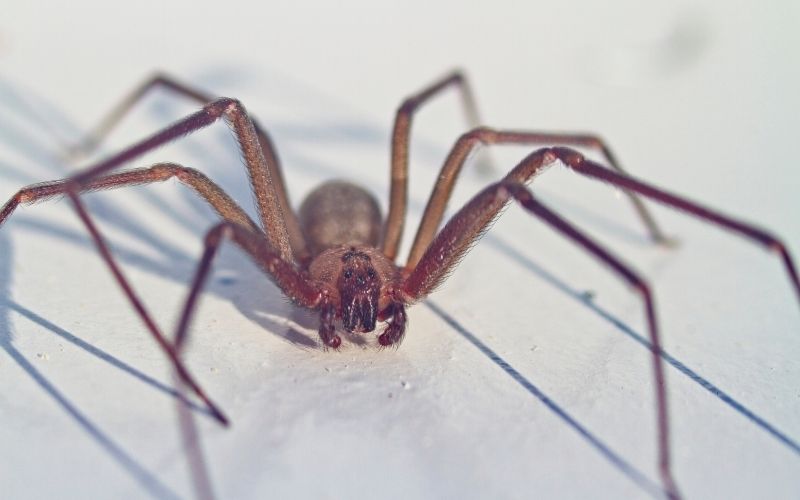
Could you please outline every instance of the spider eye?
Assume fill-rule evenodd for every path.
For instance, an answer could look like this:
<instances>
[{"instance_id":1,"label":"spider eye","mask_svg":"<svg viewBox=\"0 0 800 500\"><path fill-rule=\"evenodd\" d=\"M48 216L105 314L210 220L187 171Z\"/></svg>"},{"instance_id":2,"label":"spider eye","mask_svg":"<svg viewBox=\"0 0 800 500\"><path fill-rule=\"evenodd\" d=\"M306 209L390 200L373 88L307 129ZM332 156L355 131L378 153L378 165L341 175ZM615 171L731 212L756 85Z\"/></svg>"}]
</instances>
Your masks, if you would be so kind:
<instances>
[{"instance_id":1,"label":"spider eye","mask_svg":"<svg viewBox=\"0 0 800 500\"><path fill-rule=\"evenodd\" d=\"M367 274L370 279L374 279L376 277L376 273L373 269L369 269L367 272Z\"/></svg>"},{"instance_id":2,"label":"spider eye","mask_svg":"<svg viewBox=\"0 0 800 500\"><path fill-rule=\"evenodd\" d=\"M344 271L344 277L345 279L349 279L352 277L353 273L353 271L349 269Z\"/></svg>"}]
</instances>

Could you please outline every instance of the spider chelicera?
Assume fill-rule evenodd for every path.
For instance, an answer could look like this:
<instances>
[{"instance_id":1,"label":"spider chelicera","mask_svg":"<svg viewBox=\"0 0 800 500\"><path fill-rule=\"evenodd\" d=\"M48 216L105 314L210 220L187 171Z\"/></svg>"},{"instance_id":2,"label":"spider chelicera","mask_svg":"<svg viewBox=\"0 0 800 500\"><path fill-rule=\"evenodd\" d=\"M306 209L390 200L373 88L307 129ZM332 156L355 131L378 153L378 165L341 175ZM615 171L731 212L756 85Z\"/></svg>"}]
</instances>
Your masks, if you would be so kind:
<instances>
[{"instance_id":1,"label":"spider chelicera","mask_svg":"<svg viewBox=\"0 0 800 500\"><path fill-rule=\"evenodd\" d=\"M84 153L96 146L147 91L162 86L204 104L201 110L68 179L27 186L16 193L0 210L0 226L20 204L32 203L60 195L68 196L102 256L140 318L176 368L177 375L204 401L213 415L224 425L229 421L191 376L179 357L196 303L221 242L227 238L241 247L294 304L320 312L319 335L324 346L335 349L342 343L336 326L355 334L375 331L379 322L386 322L377 339L381 346L399 346L406 331L406 308L433 293L512 199L610 268L642 297L645 307L655 380L659 470L664 491L672 498L680 497L670 467L669 419L658 327L651 288L629 266L537 200L525 185L550 165L562 165L580 174L617 186L629 197L651 238L658 243L667 241L638 196L650 198L730 230L778 254L800 299L800 281L788 250L780 240L760 228L739 221L626 175L603 140L593 135L499 130L481 127L473 95L464 74L455 70L402 102L396 114L391 143L391 179L388 213L384 220L374 197L362 188L344 181L327 182L309 194L296 213L291 209L276 151L266 131L250 118L240 102L231 98L214 98L161 74L147 80L112 112L78 149ZM173 341L168 341L129 284L79 196L83 192L165 181L174 177L198 193L223 219L206 234L205 245ZM405 266L396 263L406 210L410 127L415 112L430 99L451 87L459 90L472 130L462 135L450 151L431 194ZM254 222L238 204L211 180L196 170L172 163L113 173L109 172L159 146L210 125L224 118L236 134L255 198L260 221ZM504 143L545 146L530 153L502 178L477 194L439 230L455 181L470 153L478 146ZM589 160L569 146L596 150L604 157L607 167Z\"/></svg>"}]
</instances>

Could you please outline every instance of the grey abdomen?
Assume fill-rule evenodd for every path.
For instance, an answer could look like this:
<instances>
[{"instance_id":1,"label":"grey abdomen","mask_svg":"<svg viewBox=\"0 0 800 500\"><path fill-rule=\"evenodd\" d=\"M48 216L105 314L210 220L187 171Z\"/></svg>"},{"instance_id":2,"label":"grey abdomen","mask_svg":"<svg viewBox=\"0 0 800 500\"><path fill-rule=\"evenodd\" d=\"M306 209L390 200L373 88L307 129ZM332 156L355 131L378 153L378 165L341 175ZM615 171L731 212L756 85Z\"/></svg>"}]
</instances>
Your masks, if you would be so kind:
<instances>
[{"instance_id":1,"label":"grey abdomen","mask_svg":"<svg viewBox=\"0 0 800 500\"><path fill-rule=\"evenodd\" d=\"M361 187L342 181L330 181L313 190L302 203L299 212L300 224L310 250L314 257L326 249L349 244L376 247L379 243L382 221L379 207L374 197Z\"/></svg>"}]
</instances>

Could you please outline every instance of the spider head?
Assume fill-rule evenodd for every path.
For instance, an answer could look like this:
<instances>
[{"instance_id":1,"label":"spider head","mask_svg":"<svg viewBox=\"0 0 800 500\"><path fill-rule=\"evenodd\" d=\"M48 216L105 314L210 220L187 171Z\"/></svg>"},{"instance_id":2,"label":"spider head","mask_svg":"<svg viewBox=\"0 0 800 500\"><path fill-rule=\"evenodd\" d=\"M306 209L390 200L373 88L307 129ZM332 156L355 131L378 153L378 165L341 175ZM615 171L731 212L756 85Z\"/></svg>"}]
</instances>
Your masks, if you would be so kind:
<instances>
[{"instance_id":1,"label":"spider head","mask_svg":"<svg viewBox=\"0 0 800 500\"><path fill-rule=\"evenodd\" d=\"M370 332L374 330L377 322L379 298L381 287L381 280L368 255L362 252L351 250L342 257L343 265L337 283L341 302L340 309L343 326L349 332Z\"/></svg>"}]
</instances>

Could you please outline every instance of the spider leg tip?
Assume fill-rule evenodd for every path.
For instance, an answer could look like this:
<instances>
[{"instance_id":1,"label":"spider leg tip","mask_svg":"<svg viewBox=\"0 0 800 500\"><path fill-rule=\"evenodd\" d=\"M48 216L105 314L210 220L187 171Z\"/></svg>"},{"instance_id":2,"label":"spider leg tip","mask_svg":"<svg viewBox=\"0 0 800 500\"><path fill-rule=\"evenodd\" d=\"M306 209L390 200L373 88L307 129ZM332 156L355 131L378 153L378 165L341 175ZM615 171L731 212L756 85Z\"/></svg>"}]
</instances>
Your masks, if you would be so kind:
<instances>
[{"instance_id":1,"label":"spider leg tip","mask_svg":"<svg viewBox=\"0 0 800 500\"><path fill-rule=\"evenodd\" d=\"M228 428L231 426L231 423L227 416L220 411L220 410L216 408L212 408L212 412L213 416L223 427Z\"/></svg>"}]
</instances>

